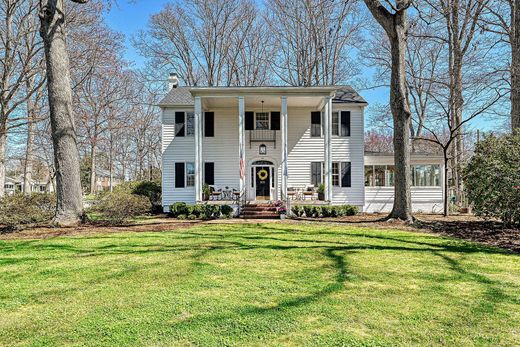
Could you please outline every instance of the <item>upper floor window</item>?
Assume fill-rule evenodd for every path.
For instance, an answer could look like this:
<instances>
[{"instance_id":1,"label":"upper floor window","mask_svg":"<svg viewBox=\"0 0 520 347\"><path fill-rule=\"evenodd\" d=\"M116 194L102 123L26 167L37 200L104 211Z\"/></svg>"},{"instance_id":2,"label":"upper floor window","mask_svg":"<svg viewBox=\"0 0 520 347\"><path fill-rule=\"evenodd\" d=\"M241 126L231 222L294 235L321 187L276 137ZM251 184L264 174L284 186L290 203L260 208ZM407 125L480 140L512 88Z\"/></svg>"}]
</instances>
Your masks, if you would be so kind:
<instances>
[{"instance_id":1,"label":"upper floor window","mask_svg":"<svg viewBox=\"0 0 520 347\"><path fill-rule=\"evenodd\" d=\"M269 113L267 112L257 112L255 115L255 129L258 130L268 130L270 127L270 120Z\"/></svg>"},{"instance_id":2,"label":"upper floor window","mask_svg":"<svg viewBox=\"0 0 520 347\"><path fill-rule=\"evenodd\" d=\"M313 112L311 112L311 137L321 137L321 112L317 111Z\"/></svg>"},{"instance_id":3,"label":"upper floor window","mask_svg":"<svg viewBox=\"0 0 520 347\"><path fill-rule=\"evenodd\" d=\"M194 136L195 130L194 117L194 113L192 112L187 112L186 115L186 136Z\"/></svg>"},{"instance_id":4,"label":"upper floor window","mask_svg":"<svg viewBox=\"0 0 520 347\"><path fill-rule=\"evenodd\" d=\"M335 136L339 136L339 113L337 112L333 112L332 115L332 135Z\"/></svg>"},{"instance_id":5,"label":"upper floor window","mask_svg":"<svg viewBox=\"0 0 520 347\"><path fill-rule=\"evenodd\" d=\"M190 136L194 136L195 129L194 122L194 112L185 112L179 111L181 112L175 112L175 136L178 137Z\"/></svg>"}]
</instances>

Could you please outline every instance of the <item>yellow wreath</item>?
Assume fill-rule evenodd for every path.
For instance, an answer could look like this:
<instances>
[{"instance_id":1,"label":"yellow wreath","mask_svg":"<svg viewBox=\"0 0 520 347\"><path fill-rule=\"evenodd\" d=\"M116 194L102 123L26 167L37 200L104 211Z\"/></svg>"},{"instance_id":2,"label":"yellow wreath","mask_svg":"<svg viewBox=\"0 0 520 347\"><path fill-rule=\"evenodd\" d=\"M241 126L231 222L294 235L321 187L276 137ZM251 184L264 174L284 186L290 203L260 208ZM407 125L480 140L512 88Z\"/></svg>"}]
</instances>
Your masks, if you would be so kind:
<instances>
[{"instance_id":1,"label":"yellow wreath","mask_svg":"<svg viewBox=\"0 0 520 347\"><path fill-rule=\"evenodd\" d=\"M267 179L268 175L268 174L267 170L263 169L261 170L257 173L257 174L259 178L259 179L263 181Z\"/></svg>"}]
</instances>

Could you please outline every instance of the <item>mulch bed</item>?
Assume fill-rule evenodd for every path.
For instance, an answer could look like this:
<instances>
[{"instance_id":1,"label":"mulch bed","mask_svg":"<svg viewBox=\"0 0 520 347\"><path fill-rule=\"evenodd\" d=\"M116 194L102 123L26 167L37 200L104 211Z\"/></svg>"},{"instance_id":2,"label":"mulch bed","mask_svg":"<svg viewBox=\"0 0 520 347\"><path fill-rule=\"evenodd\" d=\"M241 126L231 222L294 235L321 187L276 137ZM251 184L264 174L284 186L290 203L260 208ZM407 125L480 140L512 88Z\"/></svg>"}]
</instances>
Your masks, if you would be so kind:
<instances>
[{"instance_id":1,"label":"mulch bed","mask_svg":"<svg viewBox=\"0 0 520 347\"><path fill-rule=\"evenodd\" d=\"M520 229L505 228L502 222L495 221L473 220L466 221L456 220L418 220L414 225L420 230L425 230L435 233L481 243L505 249L515 253L520 253Z\"/></svg>"},{"instance_id":2,"label":"mulch bed","mask_svg":"<svg viewBox=\"0 0 520 347\"><path fill-rule=\"evenodd\" d=\"M520 253L520 229L505 228L503 224L497 221L488 221L469 215L457 215L446 217L439 215L420 214L415 216L416 220L412 225L396 220L385 221L383 214L360 214L355 216L338 218L303 218L281 221L277 219L277 223L321 222L353 225L381 229L394 229L426 232L443 235L480 243L501 248L516 253ZM158 232L169 231L191 227L202 223L215 224L259 223L274 222L270 220L248 220L238 219L203 221L181 221L165 217L159 217L142 221L138 223L115 226L108 226L101 223L87 224L76 227L61 228L53 227L33 227L18 231L0 234L0 239L43 239L64 236L104 233L133 232Z\"/></svg>"}]
</instances>

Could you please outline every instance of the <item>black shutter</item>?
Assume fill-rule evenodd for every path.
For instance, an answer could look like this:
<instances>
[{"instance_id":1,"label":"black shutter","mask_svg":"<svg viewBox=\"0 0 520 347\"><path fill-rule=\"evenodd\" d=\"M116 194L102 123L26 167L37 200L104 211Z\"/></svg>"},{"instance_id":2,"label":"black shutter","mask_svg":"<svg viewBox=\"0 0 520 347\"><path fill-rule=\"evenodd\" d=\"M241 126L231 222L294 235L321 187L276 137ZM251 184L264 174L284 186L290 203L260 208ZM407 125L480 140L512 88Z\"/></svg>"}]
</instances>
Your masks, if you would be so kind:
<instances>
[{"instance_id":1,"label":"black shutter","mask_svg":"<svg viewBox=\"0 0 520 347\"><path fill-rule=\"evenodd\" d=\"M254 112L245 112L245 130L254 130Z\"/></svg>"},{"instance_id":2,"label":"black shutter","mask_svg":"<svg viewBox=\"0 0 520 347\"><path fill-rule=\"evenodd\" d=\"M183 112L175 112L175 136L185 136L185 113Z\"/></svg>"},{"instance_id":3,"label":"black shutter","mask_svg":"<svg viewBox=\"0 0 520 347\"><path fill-rule=\"evenodd\" d=\"M175 187L178 188L184 188L185 186L185 164L183 163L175 163Z\"/></svg>"},{"instance_id":4,"label":"black shutter","mask_svg":"<svg viewBox=\"0 0 520 347\"><path fill-rule=\"evenodd\" d=\"M351 187L351 163L349 162L342 162L341 165L341 187Z\"/></svg>"},{"instance_id":5,"label":"black shutter","mask_svg":"<svg viewBox=\"0 0 520 347\"><path fill-rule=\"evenodd\" d=\"M351 116L351 112L349 111L342 111L341 114L341 131L340 136L350 136L350 130Z\"/></svg>"},{"instance_id":6,"label":"black shutter","mask_svg":"<svg viewBox=\"0 0 520 347\"><path fill-rule=\"evenodd\" d=\"M321 135L321 112L319 111L314 111L316 112L311 112L311 136L314 137L320 137Z\"/></svg>"},{"instance_id":7,"label":"black shutter","mask_svg":"<svg viewBox=\"0 0 520 347\"><path fill-rule=\"evenodd\" d=\"M315 186L316 187L321 184L322 180L322 163L320 162L311 162L311 184Z\"/></svg>"},{"instance_id":8,"label":"black shutter","mask_svg":"<svg viewBox=\"0 0 520 347\"><path fill-rule=\"evenodd\" d=\"M214 163L212 162L205 162L204 171L204 183L210 185L214 185Z\"/></svg>"},{"instance_id":9,"label":"black shutter","mask_svg":"<svg viewBox=\"0 0 520 347\"><path fill-rule=\"evenodd\" d=\"M271 130L280 130L280 112L271 112Z\"/></svg>"},{"instance_id":10,"label":"black shutter","mask_svg":"<svg viewBox=\"0 0 520 347\"><path fill-rule=\"evenodd\" d=\"M204 117L204 131L205 137L214 137L214 112L205 112Z\"/></svg>"}]
</instances>

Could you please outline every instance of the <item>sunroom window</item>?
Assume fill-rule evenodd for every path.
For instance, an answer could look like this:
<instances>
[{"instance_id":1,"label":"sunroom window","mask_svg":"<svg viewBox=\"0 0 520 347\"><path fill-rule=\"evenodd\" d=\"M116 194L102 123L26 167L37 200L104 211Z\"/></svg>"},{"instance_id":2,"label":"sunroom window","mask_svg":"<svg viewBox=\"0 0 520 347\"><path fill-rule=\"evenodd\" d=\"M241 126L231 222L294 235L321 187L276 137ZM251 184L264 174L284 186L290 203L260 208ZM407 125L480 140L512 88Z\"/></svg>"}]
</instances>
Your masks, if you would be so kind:
<instances>
[{"instance_id":1,"label":"sunroom window","mask_svg":"<svg viewBox=\"0 0 520 347\"><path fill-rule=\"evenodd\" d=\"M370 187L393 187L395 184L395 165L365 165L365 186ZM440 186L440 165L430 164L425 165L411 165L411 182L412 186Z\"/></svg>"}]
</instances>

